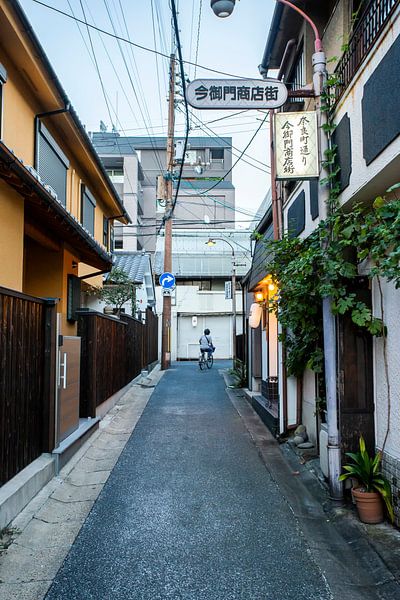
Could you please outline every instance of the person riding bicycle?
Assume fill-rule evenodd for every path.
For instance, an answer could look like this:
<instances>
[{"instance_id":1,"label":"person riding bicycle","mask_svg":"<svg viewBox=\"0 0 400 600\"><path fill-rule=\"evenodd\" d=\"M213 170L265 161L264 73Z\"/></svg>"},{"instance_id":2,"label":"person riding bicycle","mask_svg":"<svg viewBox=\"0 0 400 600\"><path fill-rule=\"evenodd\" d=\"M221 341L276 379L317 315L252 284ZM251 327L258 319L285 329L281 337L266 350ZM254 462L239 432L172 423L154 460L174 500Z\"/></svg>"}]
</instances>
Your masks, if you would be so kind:
<instances>
[{"instance_id":1,"label":"person riding bicycle","mask_svg":"<svg viewBox=\"0 0 400 600\"><path fill-rule=\"evenodd\" d=\"M213 346L212 339L210 334L210 330L208 328L204 330L204 333L199 340L201 354L203 359L206 351L208 353L208 357L209 359L215 349L214 344Z\"/></svg>"}]
</instances>

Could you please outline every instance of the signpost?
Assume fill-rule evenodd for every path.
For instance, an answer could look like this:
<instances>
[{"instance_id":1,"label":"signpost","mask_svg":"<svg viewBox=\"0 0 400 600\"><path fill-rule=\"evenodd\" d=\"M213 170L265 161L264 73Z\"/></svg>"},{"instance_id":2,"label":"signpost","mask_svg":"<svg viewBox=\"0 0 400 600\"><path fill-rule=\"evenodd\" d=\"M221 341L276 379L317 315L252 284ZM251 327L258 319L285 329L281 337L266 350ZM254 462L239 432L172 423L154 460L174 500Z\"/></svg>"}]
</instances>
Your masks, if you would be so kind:
<instances>
[{"instance_id":1,"label":"signpost","mask_svg":"<svg viewBox=\"0 0 400 600\"><path fill-rule=\"evenodd\" d=\"M275 114L275 146L276 168L276 178L284 180L292 179L296 180L318 178L319 174L318 145L318 132L316 111L309 111L307 112L283 112Z\"/></svg>"},{"instance_id":2,"label":"signpost","mask_svg":"<svg viewBox=\"0 0 400 600\"><path fill-rule=\"evenodd\" d=\"M175 276L168 272L165 272L160 276L159 281L160 285L165 289L170 289L174 288L176 283Z\"/></svg>"},{"instance_id":3,"label":"signpost","mask_svg":"<svg viewBox=\"0 0 400 600\"><path fill-rule=\"evenodd\" d=\"M288 96L288 91L284 83L278 80L272 79L198 79L189 83L186 88L186 97L188 102L192 107L200 109L217 109L221 110L232 109L273 109L278 108L284 105Z\"/></svg>"}]
</instances>

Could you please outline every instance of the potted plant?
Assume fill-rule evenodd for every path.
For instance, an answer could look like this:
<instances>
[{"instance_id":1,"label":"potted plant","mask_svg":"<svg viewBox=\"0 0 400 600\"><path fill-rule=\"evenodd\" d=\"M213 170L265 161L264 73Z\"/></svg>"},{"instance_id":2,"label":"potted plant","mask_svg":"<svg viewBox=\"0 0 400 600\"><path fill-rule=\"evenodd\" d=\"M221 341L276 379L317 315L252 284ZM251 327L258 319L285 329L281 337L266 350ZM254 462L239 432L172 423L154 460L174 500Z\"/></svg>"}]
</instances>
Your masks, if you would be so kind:
<instances>
[{"instance_id":1,"label":"potted plant","mask_svg":"<svg viewBox=\"0 0 400 600\"><path fill-rule=\"evenodd\" d=\"M381 453L377 452L374 458L370 457L366 449L365 442L362 435L360 436L359 445L359 451L356 453L345 453L351 458L353 462L342 467L346 471L338 478L342 481L348 478L353 478L357 480L358 484L352 491L356 504L359 516L361 521L369 524L382 522L384 518L383 507L383 501L390 519L393 523L394 517L391 489L389 482L382 474L381 469Z\"/></svg>"}]
</instances>

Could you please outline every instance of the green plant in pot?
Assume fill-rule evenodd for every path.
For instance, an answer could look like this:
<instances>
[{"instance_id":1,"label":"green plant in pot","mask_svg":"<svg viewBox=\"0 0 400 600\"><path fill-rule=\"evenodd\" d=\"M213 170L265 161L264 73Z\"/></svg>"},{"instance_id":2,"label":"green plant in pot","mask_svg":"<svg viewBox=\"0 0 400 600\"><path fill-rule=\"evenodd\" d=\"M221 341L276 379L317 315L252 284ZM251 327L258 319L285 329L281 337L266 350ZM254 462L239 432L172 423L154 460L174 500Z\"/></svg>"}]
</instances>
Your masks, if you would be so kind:
<instances>
[{"instance_id":1,"label":"green plant in pot","mask_svg":"<svg viewBox=\"0 0 400 600\"><path fill-rule=\"evenodd\" d=\"M355 500L360 520L365 523L380 523L384 520L383 502L385 506L389 517L393 523L394 517L391 489L389 482L383 475L381 471L381 453L378 451L374 457L370 457L366 449L364 438L361 436L359 442L359 451L356 453L345 453L351 458L353 462L342 467L346 471L338 478L342 481L348 478L353 478L357 480L358 486L353 489L353 496Z\"/></svg>"}]
</instances>

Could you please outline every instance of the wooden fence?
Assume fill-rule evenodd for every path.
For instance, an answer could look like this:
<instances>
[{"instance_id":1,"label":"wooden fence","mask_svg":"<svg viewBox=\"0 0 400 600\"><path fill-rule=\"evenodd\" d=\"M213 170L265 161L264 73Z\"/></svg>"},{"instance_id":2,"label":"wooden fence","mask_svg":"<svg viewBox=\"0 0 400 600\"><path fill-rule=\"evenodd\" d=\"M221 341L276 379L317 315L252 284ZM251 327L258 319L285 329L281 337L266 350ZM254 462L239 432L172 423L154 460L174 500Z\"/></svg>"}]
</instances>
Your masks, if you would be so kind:
<instances>
[{"instance_id":1,"label":"wooden fence","mask_svg":"<svg viewBox=\"0 0 400 600\"><path fill-rule=\"evenodd\" d=\"M55 388L56 334L56 313L55 302L38 299L0 287L0 485L5 483L44 452L52 451L54 444L54 410Z\"/></svg>"},{"instance_id":2,"label":"wooden fence","mask_svg":"<svg viewBox=\"0 0 400 600\"><path fill-rule=\"evenodd\" d=\"M146 324L128 315L122 315L120 319L92 311L81 310L77 312L78 316L78 334L81 338L81 344L80 417L96 417L96 408L126 385L151 363L157 360L158 350L158 328L157 317L149 309L146 314Z\"/></svg>"}]
</instances>

